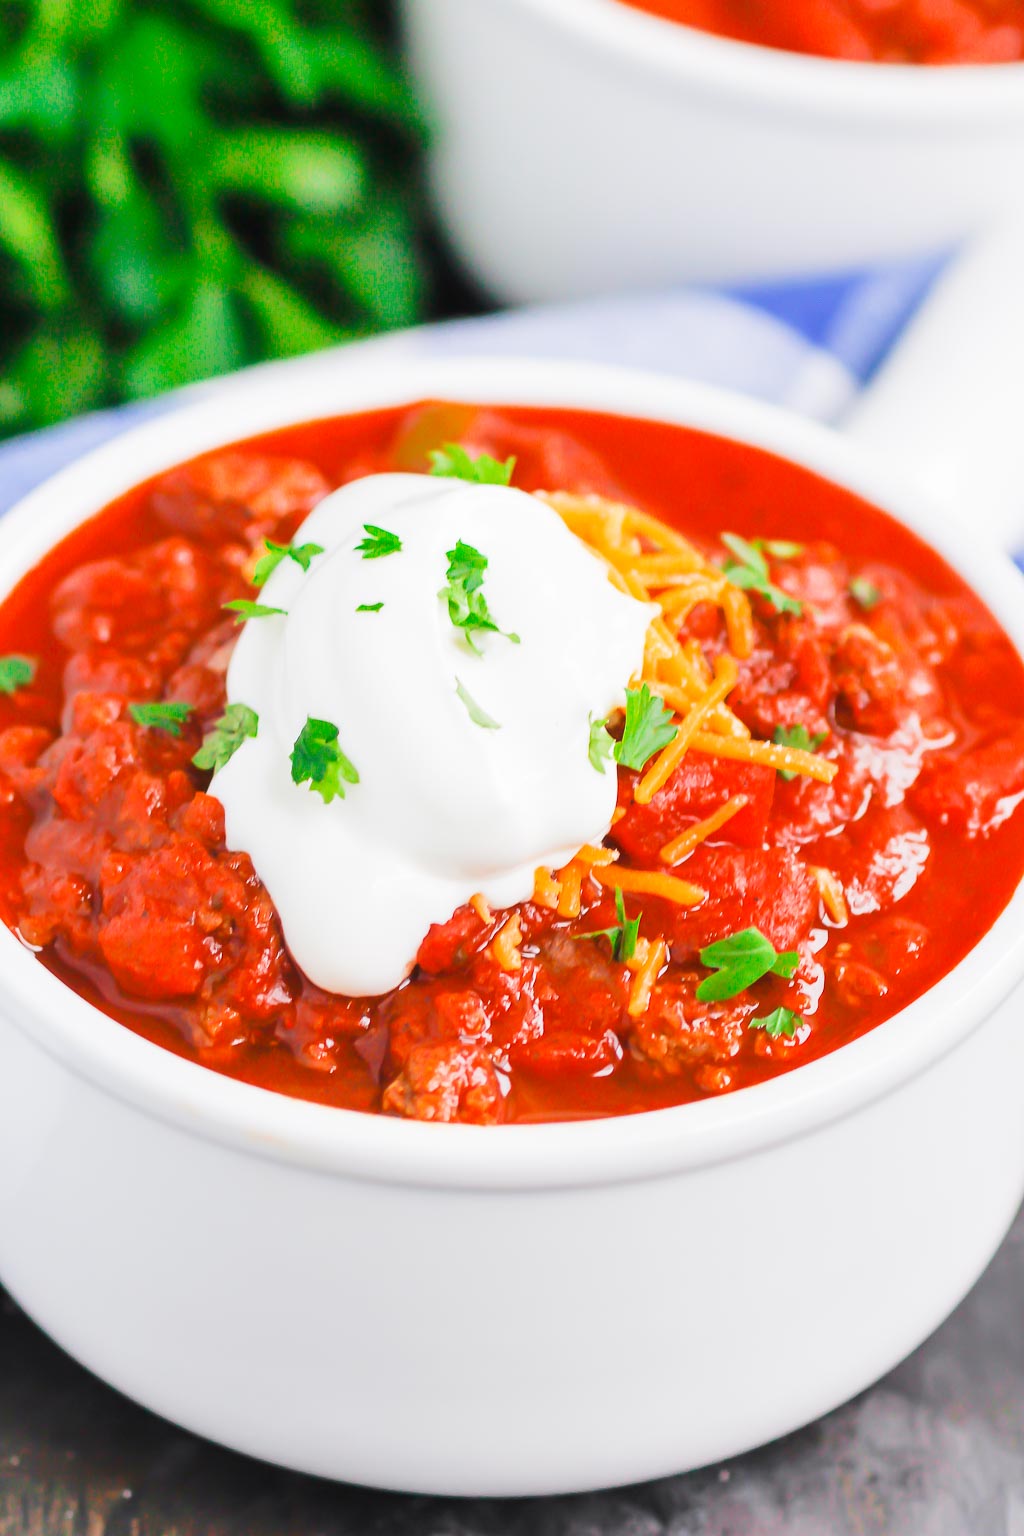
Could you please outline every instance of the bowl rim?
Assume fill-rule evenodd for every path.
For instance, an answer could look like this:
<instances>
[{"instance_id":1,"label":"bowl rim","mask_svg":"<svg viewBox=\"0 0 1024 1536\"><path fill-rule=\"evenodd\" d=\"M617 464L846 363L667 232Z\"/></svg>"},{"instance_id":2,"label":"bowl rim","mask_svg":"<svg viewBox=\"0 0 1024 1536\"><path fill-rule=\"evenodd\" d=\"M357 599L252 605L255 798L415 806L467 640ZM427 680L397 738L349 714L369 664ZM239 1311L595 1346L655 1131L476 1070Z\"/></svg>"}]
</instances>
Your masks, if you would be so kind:
<instances>
[{"instance_id":1,"label":"bowl rim","mask_svg":"<svg viewBox=\"0 0 1024 1536\"><path fill-rule=\"evenodd\" d=\"M0 925L1 1013L7 1022L93 1087L192 1135L272 1160L364 1180L452 1189L532 1189L614 1183L713 1165L806 1135L897 1090L965 1040L1024 979L1024 881L996 922L964 959L923 996L857 1040L779 1077L720 1098L600 1120L485 1127L404 1121L295 1099L224 1076L143 1039L86 1001L45 968L11 931ZM256 368L126 432L68 466L28 494L0 520L0 601L58 540L120 493L187 458L288 425L432 398L578 409L688 426L759 447L792 460L884 508L952 562L992 611L1024 656L1023 578L1005 555L977 540L964 541L962 524L900 473L826 427L738 394L650 373L584 364L494 358L410 363L346 358L331 353Z\"/></svg>"},{"instance_id":2,"label":"bowl rim","mask_svg":"<svg viewBox=\"0 0 1024 1536\"><path fill-rule=\"evenodd\" d=\"M754 101L773 103L785 111L813 111L817 116L864 119L867 132L885 130L888 120L968 124L1024 116L1024 63L926 65L873 63L794 53L716 35L633 7L618 0L504 0L534 13L542 23L558 28L595 49L629 61L646 72L702 91L731 92L747 105Z\"/></svg>"}]
</instances>

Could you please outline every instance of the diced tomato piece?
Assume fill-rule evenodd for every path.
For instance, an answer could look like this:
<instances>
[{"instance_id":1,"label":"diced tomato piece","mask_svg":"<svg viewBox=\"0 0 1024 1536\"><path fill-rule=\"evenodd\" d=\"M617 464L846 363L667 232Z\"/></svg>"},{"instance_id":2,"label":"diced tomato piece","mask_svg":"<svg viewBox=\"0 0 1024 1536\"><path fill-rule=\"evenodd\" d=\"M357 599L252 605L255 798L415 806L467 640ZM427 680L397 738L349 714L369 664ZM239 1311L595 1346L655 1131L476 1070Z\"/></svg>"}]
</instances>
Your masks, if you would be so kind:
<instances>
[{"instance_id":1,"label":"diced tomato piece","mask_svg":"<svg viewBox=\"0 0 1024 1536\"><path fill-rule=\"evenodd\" d=\"M641 806L627 799L627 810L611 831L612 839L635 861L656 866L661 848L688 827L710 815L732 797L743 793L749 802L714 835L714 840L741 846L760 847L764 841L775 788L776 770L759 765L690 752L649 804Z\"/></svg>"},{"instance_id":2,"label":"diced tomato piece","mask_svg":"<svg viewBox=\"0 0 1024 1536\"><path fill-rule=\"evenodd\" d=\"M854 827L830 839L827 846L829 867L838 875L844 887L846 902L851 914L858 915L887 910L906 896L924 872L931 850L928 832L904 804L889 808L873 805Z\"/></svg>"},{"instance_id":3,"label":"diced tomato piece","mask_svg":"<svg viewBox=\"0 0 1024 1536\"><path fill-rule=\"evenodd\" d=\"M417 1046L410 1054L401 1073L389 1083L383 1094L382 1107L385 1113L431 1121L495 1124L504 1118L504 1099L498 1074L487 1051L455 1042Z\"/></svg>"},{"instance_id":4,"label":"diced tomato piece","mask_svg":"<svg viewBox=\"0 0 1024 1536\"><path fill-rule=\"evenodd\" d=\"M756 927L780 952L794 949L805 939L818 917L819 895L816 881L802 861L783 849L708 848L701 846L684 866L686 878L709 892L703 904L693 909L678 908L673 932L672 953L675 960L691 959L703 947L748 927Z\"/></svg>"},{"instance_id":5,"label":"diced tomato piece","mask_svg":"<svg viewBox=\"0 0 1024 1536\"><path fill-rule=\"evenodd\" d=\"M243 450L227 450L175 470L163 478L153 491L152 506L161 520L176 531L205 540L239 539L254 543L281 520L303 518L331 489L320 470L307 461L263 455Z\"/></svg>"},{"instance_id":6,"label":"diced tomato piece","mask_svg":"<svg viewBox=\"0 0 1024 1536\"><path fill-rule=\"evenodd\" d=\"M467 905L459 908L448 921L442 924L432 924L417 953L417 965L430 974L437 974L449 970L460 956L467 941L483 933L485 926L475 908Z\"/></svg>"},{"instance_id":7,"label":"diced tomato piece","mask_svg":"<svg viewBox=\"0 0 1024 1536\"><path fill-rule=\"evenodd\" d=\"M1008 726L1004 733L962 755L939 753L927 758L920 778L909 795L919 813L973 837L986 834L1005 821L1024 794L1024 726Z\"/></svg>"},{"instance_id":8,"label":"diced tomato piece","mask_svg":"<svg viewBox=\"0 0 1024 1536\"><path fill-rule=\"evenodd\" d=\"M684 972L676 981L656 986L647 1012L631 1025L630 1042L634 1052L659 1066L664 1072L675 1075L702 1063L725 1063L738 1054L746 1035L748 1022L757 1009L757 1001L747 997L712 1003L699 1002L695 996L700 976Z\"/></svg>"},{"instance_id":9,"label":"diced tomato piece","mask_svg":"<svg viewBox=\"0 0 1024 1536\"><path fill-rule=\"evenodd\" d=\"M118 983L125 991L138 997L155 1000L194 996L202 986L207 960L202 935L187 918L163 915L151 910L142 923L136 913L126 913L112 918L99 929L99 945L105 960Z\"/></svg>"}]
</instances>

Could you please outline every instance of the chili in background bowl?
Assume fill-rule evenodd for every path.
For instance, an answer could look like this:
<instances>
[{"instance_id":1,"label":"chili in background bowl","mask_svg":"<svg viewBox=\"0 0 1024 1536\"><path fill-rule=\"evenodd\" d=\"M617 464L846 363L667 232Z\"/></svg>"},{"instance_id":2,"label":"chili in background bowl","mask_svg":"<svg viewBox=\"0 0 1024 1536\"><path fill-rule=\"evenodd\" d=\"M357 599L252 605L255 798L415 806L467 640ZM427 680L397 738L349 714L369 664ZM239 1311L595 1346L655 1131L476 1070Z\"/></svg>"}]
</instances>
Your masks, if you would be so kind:
<instances>
[{"instance_id":1,"label":"chili in background bowl","mask_svg":"<svg viewBox=\"0 0 1024 1536\"><path fill-rule=\"evenodd\" d=\"M724 1099L598 1122L485 1129L397 1122L299 1102L218 1076L157 1048L99 1013L45 970L8 932L0 934L5 994L0 1042L0 1272L16 1298L69 1351L134 1398L199 1432L284 1465L384 1486L445 1493L543 1493L662 1475L734 1453L806 1422L873 1380L930 1332L975 1279L1008 1225L1024 1184L1017 1078L1022 1052L1012 993L1024 974L1020 890L975 949L929 992L860 1040L798 1071ZM193 454L289 422L432 397L573 407L685 424L772 450L886 508L954 561L1021 649L1020 579L1004 559L966 541L917 494L835 435L746 401L649 377L583 368L498 363L359 373L313 365L262 370L224 394L124 437L42 486L0 528L0 582L6 591L59 537L121 491Z\"/></svg>"},{"instance_id":2,"label":"chili in background bowl","mask_svg":"<svg viewBox=\"0 0 1024 1536\"><path fill-rule=\"evenodd\" d=\"M868 63L790 53L704 33L612 0L402 0L409 61L435 122L430 176L441 221L458 255L487 291L508 302L547 301L690 281L732 282L824 272L944 249L1024 204L1024 64L905 65Z\"/></svg>"}]
</instances>

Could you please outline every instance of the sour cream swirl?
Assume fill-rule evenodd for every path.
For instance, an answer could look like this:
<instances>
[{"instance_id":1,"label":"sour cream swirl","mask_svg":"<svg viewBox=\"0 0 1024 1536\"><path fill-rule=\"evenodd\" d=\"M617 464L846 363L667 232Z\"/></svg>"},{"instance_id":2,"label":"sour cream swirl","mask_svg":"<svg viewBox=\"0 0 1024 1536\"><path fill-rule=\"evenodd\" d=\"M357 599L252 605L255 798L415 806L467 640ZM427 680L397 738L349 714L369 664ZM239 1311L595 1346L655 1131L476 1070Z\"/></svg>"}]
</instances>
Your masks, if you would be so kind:
<instances>
[{"instance_id":1,"label":"sour cream swirl","mask_svg":"<svg viewBox=\"0 0 1024 1536\"><path fill-rule=\"evenodd\" d=\"M626 684L640 669L652 609L614 589L601 562L544 502L516 489L413 475L385 474L356 481L322 500L296 534L295 543L323 546L305 571L292 559L283 559L260 593L260 602L286 612L245 622L228 670L228 698L258 712L258 730L216 775L211 789L224 805L228 847L248 852L280 915L286 940L298 965L319 987L349 995L378 995L402 982L430 925L445 920L478 891L497 909L530 897L537 867L560 867L585 843L598 843L608 832L617 797L614 763L599 771L589 759L590 724L624 703ZM360 779L331 803L292 779L290 755L308 717L332 723ZM500 632L475 633L476 655L442 597L449 553L460 539L486 558L483 593ZM402 550L372 559L358 551L368 523L400 538Z\"/></svg>"}]
</instances>

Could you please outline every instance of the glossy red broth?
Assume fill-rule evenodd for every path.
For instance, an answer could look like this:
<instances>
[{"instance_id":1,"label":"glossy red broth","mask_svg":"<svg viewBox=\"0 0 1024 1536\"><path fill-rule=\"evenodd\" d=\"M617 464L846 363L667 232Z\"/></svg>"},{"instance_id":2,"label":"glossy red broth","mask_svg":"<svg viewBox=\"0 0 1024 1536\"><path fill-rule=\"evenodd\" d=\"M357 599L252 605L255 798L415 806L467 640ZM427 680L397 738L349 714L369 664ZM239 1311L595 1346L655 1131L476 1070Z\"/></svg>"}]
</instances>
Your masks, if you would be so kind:
<instances>
[{"instance_id":1,"label":"glossy red broth","mask_svg":"<svg viewBox=\"0 0 1024 1536\"><path fill-rule=\"evenodd\" d=\"M1 915L67 985L149 1040L217 1071L297 1097L366 1111L483 1123L616 1116L735 1091L822 1056L878 1025L939 980L977 943L1012 896L1024 865L1024 667L1000 625L945 561L880 510L769 453L677 427L567 410L429 405L318 422L267 435L147 482L112 504L58 545L0 606L0 650L35 660L35 681L0 699ZM690 754L648 807L633 803L636 774L619 768L620 818L609 835L622 869L656 868L662 846L739 792L747 806L675 871L707 889L707 900L689 910L652 896L626 899L646 941L665 940L669 955L642 1017L629 1016L631 973L593 933L617 921L611 891L585 879L577 917L528 901L517 909L522 938L518 970L502 968L493 941L506 916L464 907L426 934L412 978L382 999L328 996L292 963L273 905L246 855L225 850L221 808L190 759L224 706L224 670L236 630L221 604L252 591L245 575L263 538L289 539L313 503L339 483L385 468L424 469L427 450L448 438L516 462L515 483L525 489L558 488L631 502L680 529L715 561L723 560L722 532L793 542L800 550L772 560L772 579L802 605L798 616L753 597L755 643L729 703L756 740L802 725L838 770L832 786L725 759ZM769 974L729 1000L698 1000L705 947L751 927L798 960L793 976ZM133 723L129 703L165 699L193 706L180 738ZM680 630L712 657L724 644L717 612L699 604ZM821 869L840 886L849 920L838 924L822 897ZM793 1033L770 1035L763 1020L797 1017Z\"/></svg>"}]
</instances>

